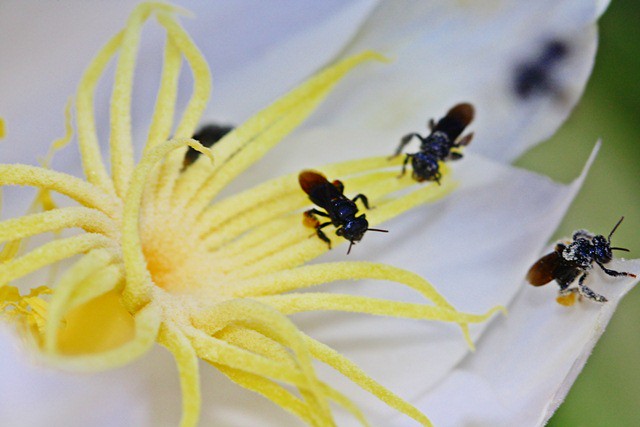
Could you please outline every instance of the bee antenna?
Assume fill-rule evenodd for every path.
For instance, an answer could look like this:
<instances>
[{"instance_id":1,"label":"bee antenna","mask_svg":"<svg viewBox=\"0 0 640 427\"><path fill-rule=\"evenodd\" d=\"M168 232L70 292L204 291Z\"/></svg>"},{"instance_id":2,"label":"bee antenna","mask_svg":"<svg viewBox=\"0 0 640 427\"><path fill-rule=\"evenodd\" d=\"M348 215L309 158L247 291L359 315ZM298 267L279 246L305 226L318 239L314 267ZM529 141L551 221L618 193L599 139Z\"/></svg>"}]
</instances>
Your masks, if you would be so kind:
<instances>
[{"instance_id":1,"label":"bee antenna","mask_svg":"<svg viewBox=\"0 0 640 427\"><path fill-rule=\"evenodd\" d=\"M349 255L352 247L354 243L353 241L350 241L350 243L347 253L347 255Z\"/></svg>"},{"instance_id":2,"label":"bee antenna","mask_svg":"<svg viewBox=\"0 0 640 427\"><path fill-rule=\"evenodd\" d=\"M367 228L367 231L385 232L388 232L388 230L380 229L371 228Z\"/></svg>"},{"instance_id":3,"label":"bee antenna","mask_svg":"<svg viewBox=\"0 0 640 427\"><path fill-rule=\"evenodd\" d=\"M611 250L618 250L628 252L630 252L630 250L626 248L616 247L612 247Z\"/></svg>"},{"instance_id":4,"label":"bee antenna","mask_svg":"<svg viewBox=\"0 0 640 427\"><path fill-rule=\"evenodd\" d=\"M607 240L610 244L610 239L616 230L623 220L624 218L624 216L622 216L618 222L616 224L612 230L609 234Z\"/></svg>"}]
</instances>

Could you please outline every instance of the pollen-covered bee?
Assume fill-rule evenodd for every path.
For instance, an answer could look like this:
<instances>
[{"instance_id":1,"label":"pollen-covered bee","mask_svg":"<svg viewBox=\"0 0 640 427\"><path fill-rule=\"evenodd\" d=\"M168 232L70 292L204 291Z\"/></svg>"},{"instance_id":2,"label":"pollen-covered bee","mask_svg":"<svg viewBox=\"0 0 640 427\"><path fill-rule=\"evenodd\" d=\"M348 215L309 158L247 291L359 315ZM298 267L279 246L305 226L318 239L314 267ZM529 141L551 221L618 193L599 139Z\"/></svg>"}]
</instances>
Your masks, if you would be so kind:
<instances>
[{"instance_id":1,"label":"pollen-covered bee","mask_svg":"<svg viewBox=\"0 0 640 427\"><path fill-rule=\"evenodd\" d=\"M193 139L197 140L204 146L209 148L224 137L228 133L234 129L232 126L224 125L210 124L202 127L193 135ZM196 161L200 154L199 152L191 147L188 148L183 161L183 170L185 169Z\"/></svg>"},{"instance_id":2,"label":"pollen-covered bee","mask_svg":"<svg viewBox=\"0 0 640 427\"><path fill-rule=\"evenodd\" d=\"M344 187L341 181L337 180L330 182L320 172L305 170L299 174L299 182L302 189L309 197L311 201L327 212L324 212L314 208L304 212L305 224L316 229L317 236L331 247L331 242L321 229L332 224L336 227L336 234L347 239L350 243L347 254L349 254L353 244L361 240L366 231L388 232L385 230L368 228L368 223L365 214L357 216L358 208L355 202L360 199L365 207L369 209L368 199L362 194L356 195L352 200L343 195ZM327 222L321 224L316 216L330 218Z\"/></svg>"},{"instance_id":3,"label":"pollen-covered bee","mask_svg":"<svg viewBox=\"0 0 640 427\"><path fill-rule=\"evenodd\" d=\"M465 129L473 120L475 111L473 106L468 103L460 103L451 108L445 116L436 123L432 118L429 122L430 133L425 138L417 133L406 134L402 139L393 157L400 155L405 146L415 137L421 140L420 151L412 154L406 154L402 169L401 176L405 174L407 163L411 160L413 171L412 176L417 182L430 181L435 181L440 184L441 175L439 162L463 158L459 148L468 145L474 136L472 132L460 138L460 136Z\"/></svg>"},{"instance_id":4,"label":"pollen-covered bee","mask_svg":"<svg viewBox=\"0 0 640 427\"><path fill-rule=\"evenodd\" d=\"M558 302L564 305L571 305L575 301L576 293L596 302L603 303L608 300L587 287L584 283L595 262L607 275L615 277L623 276L636 277L636 275L628 272L621 272L609 269L603 266L612 260L612 250L629 251L625 248L611 247L611 237L624 218L622 217L606 238L602 235L595 235L585 230L579 230L573 233L572 242L567 244L561 243L557 244L554 251L539 259L529 270L527 276L528 282L534 286L541 286L555 280L560 288ZM577 287L569 287L579 277Z\"/></svg>"}]
</instances>

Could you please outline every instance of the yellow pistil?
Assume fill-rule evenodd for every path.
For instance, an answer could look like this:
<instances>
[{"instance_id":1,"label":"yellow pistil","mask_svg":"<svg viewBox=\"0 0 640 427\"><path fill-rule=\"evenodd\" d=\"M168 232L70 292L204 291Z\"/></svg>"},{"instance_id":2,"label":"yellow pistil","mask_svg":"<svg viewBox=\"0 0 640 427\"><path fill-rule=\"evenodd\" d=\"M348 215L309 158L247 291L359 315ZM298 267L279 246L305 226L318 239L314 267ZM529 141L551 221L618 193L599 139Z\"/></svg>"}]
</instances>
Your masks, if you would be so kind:
<instances>
[{"instance_id":1,"label":"yellow pistil","mask_svg":"<svg viewBox=\"0 0 640 427\"><path fill-rule=\"evenodd\" d=\"M143 3L134 10L125 28L108 42L86 70L76 93L76 127L86 180L49 169L50 154L42 167L0 164L0 185L35 186L39 191L37 201L44 211L0 222L0 242L6 242L0 261L0 308L44 359L65 369L98 370L125 364L145 353L157 341L176 357L183 396L182 426L197 425L200 409L198 358L208 362L237 384L259 393L312 426L335 426L329 403L339 404L366 426L366 418L350 399L316 376L313 359L329 365L395 409L428 426L429 419L417 409L373 380L350 360L300 331L287 315L304 311L334 310L456 323L472 349L468 324L486 321L498 308L481 315L458 312L430 283L413 273L379 263L347 262L303 265L328 250L326 243L311 235L301 213L311 204L297 182L297 174L283 176L219 201L218 192L301 124L349 71L365 62L384 59L374 52L365 52L331 65L235 129L209 150L191 138L200 120L211 91L211 76L204 58L173 16L175 9L165 4ZM445 164L441 184L417 185L408 175L397 179L401 159L375 157L327 165L318 169L330 177L342 179L351 194L365 193L376 208L366 213L373 227L414 207L446 196L456 187ZM162 74L153 117L140 163L134 164L130 109L134 69L142 25L153 16L167 33ZM371 279L408 286L424 298L424 303L409 303L342 294L295 292L335 280ZM94 92L107 65L118 54L110 114L110 174L101 157L93 110ZM24 296L10 283L35 271L80 256L51 286L38 286ZM179 73L185 59L193 75L193 94L179 121L174 123ZM16 247L34 235L53 232L54 239L22 255ZM188 145L205 154L183 172L182 161ZM61 193L81 206L57 207L49 193ZM71 139L70 113L67 109L67 135L51 148L55 151ZM346 241L328 230L334 247ZM69 229L81 229L74 235L62 237L56 233Z\"/></svg>"}]
</instances>

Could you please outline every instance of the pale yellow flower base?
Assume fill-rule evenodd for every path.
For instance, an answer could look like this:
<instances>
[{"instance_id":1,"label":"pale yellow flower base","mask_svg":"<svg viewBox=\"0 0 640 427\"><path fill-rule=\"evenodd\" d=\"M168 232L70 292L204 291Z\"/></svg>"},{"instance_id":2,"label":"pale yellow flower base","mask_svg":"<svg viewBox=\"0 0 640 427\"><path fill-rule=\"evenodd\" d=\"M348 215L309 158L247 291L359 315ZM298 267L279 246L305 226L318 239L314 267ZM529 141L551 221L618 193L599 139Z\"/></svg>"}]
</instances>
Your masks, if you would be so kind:
<instances>
[{"instance_id":1,"label":"pale yellow flower base","mask_svg":"<svg viewBox=\"0 0 640 427\"><path fill-rule=\"evenodd\" d=\"M37 201L44 211L0 222L0 242L5 242L0 269L0 306L30 344L54 365L68 369L93 371L123 365L144 354L156 341L173 353L179 370L183 396L182 426L196 426L200 410L198 358L209 362L236 383L260 394L314 426L334 426L330 402L340 405L366 425L364 414L344 395L316 376L313 359L326 363L392 407L427 426L431 423L420 411L372 379L347 358L301 332L286 315L303 311L334 310L457 323L472 348L467 324L486 321L499 307L479 315L458 312L425 280L415 274L386 265L364 262L345 262L303 265L329 249L303 222L302 211L311 204L299 187L296 174L284 176L211 204L223 188L305 120L344 75L362 62L384 59L368 51L327 68L244 123L209 150L191 138L209 98L212 80L206 61L173 16L175 9L165 4L145 3L135 9L124 30L111 39L90 65L80 83L75 101L77 133L86 180L50 170L46 161L44 167L0 164L0 185L34 186L40 190ZM418 185L407 175L398 179L401 160L379 157L332 164L318 168L330 178L343 180L348 194L365 193L376 208L366 212L372 227L415 206L443 198L456 187L443 164L443 184ZM167 32L161 83L142 161L134 163L130 110L134 68L142 24L152 15ZM412 288L426 299L424 305L348 295L294 292L324 283L347 279L372 279L395 282ZM108 63L117 53L118 59L111 104L110 174L100 154L93 109L94 91ZM23 297L10 282L76 255L82 256L50 286L36 287ZM179 122L173 127L181 59L185 58L194 76L193 94ZM52 240L21 256L18 247L33 235L79 227L84 233ZM180 171L187 144L204 154L191 167ZM61 193L81 206L58 208L49 193ZM328 230L334 247L346 241ZM70 115L67 111L67 143L71 139ZM296 388L296 394L282 384Z\"/></svg>"}]
</instances>

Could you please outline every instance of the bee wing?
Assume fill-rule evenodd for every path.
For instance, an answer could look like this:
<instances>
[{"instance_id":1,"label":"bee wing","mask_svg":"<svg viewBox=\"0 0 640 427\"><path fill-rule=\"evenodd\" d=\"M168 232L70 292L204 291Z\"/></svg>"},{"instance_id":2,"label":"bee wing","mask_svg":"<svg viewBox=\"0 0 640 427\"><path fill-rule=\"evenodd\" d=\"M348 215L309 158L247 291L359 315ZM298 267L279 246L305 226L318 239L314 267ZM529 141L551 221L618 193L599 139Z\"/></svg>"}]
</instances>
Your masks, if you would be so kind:
<instances>
[{"instance_id":1,"label":"bee wing","mask_svg":"<svg viewBox=\"0 0 640 427\"><path fill-rule=\"evenodd\" d=\"M310 194L316 189L320 186L327 185L327 184L331 185L328 181L325 176L320 173L316 171L308 170L303 170L299 175L299 183L301 187L306 194Z\"/></svg>"},{"instance_id":2,"label":"bee wing","mask_svg":"<svg viewBox=\"0 0 640 427\"><path fill-rule=\"evenodd\" d=\"M472 104L468 103L460 103L451 108L445 116L459 123L464 127L468 126L473 120L475 114L475 110Z\"/></svg>"},{"instance_id":3,"label":"bee wing","mask_svg":"<svg viewBox=\"0 0 640 427\"><path fill-rule=\"evenodd\" d=\"M534 286L541 286L546 284L555 279L554 272L561 262L562 258L557 252L552 252L539 259L529 270L526 277L529 283Z\"/></svg>"}]
</instances>

